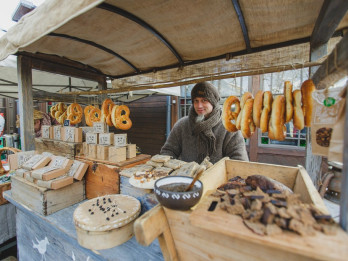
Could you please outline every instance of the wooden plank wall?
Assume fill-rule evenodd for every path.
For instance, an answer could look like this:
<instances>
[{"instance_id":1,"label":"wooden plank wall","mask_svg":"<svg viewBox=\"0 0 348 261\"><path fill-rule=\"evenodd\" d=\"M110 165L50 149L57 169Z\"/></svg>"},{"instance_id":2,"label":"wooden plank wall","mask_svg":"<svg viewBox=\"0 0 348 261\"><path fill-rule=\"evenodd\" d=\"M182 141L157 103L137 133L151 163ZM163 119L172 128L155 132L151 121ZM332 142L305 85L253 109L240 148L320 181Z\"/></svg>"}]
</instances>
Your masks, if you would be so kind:
<instances>
[{"instance_id":1,"label":"wooden plank wall","mask_svg":"<svg viewBox=\"0 0 348 261\"><path fill-rule=\"evenodd\" d=\"M166 96L152 96L143 98L131 103L127 104L130 110L130 118L133 124L131 129L127 131L115 130L115 133L127 133L128 141L140 147L142 153L147 154L154 155L159 154L161 148L164 144L166 140L166 115L167 105Z\"/></svg>"}]
</instances>

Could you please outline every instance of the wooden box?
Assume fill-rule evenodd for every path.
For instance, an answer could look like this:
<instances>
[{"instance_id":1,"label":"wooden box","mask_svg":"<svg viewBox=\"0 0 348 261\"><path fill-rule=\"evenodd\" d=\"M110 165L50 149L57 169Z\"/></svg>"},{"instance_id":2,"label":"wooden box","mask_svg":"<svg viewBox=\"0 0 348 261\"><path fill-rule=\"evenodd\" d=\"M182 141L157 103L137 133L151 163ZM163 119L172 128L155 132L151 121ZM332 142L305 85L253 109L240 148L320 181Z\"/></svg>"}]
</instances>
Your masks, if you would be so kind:
<instances>
[{"instance_id":1,"label":"wooden box","mask_svg":"<svg viewBox=\"0 0 348 261\"><path fill-rule=\"evenodd\" d=\"M82 143L75 143L67 142L52 140L45 140L36 138L35 141L35 147L38 152L38 153L42 154L44 152L49 152L55 155L56 156L62 156L66 157L70 159L74 159L76 155L81 155L83 152L83 147Z\"/></svg>"},{"instance_id":2,"label":"wooden box","mask_svg":"<svg viewBox=\"0 0 348 261\"><path fill-rule=\"evenodd\" d=\"M86 185L86 197L89 199L104 195L113 194L120 194L120 185L119 168L115 166L108 165L95 163L91 161L83 161L89 166L85 175Z\"/></svg>"},{"instance_id":3,"label":"wooden box","mask_svg":"<svg viewBox=\"0 0 348 261\"><path fill-rule=\"evenodd\" d=\"M109 146L99 145L97 145L97 159L104 160L108 160L109 156L108 158L109 152Z\"/></svg>"},{"instance_id":4,"label":"wooden box","mask_svg":"<svg viewBox=\"0 0 348 261\"><path fill-rule=\"evenodd\" d=\"M136 221L134 227L137 240L142 245L150 244L158 236L162 252L166 260L253 260L345 260L348 255L348 235L340 228L336 235L326 235L317 231L315 236L301 236L292 232L285 231L281 234L269 236L261 236L254 233L243 225L241 217L230 214L220 209L211 212L207 210L211 204L203 197L200 202L193 210L185 211L177 211L165 208L159 205L145 214ZM201 180L204 185L204 192L213 191L220 185L224 183L229 179L238 175L244 178L250 175L258 174L267 176L281 182L292 189L296 193L300 194L301 199L306 203L312 203L327 213L327 210L304 167L291 167L238 161L225 158L203 173Z\"/></svg>"},{"instance_id":5,"label":"wooden box","mask_svg":"<svg viewBox=\"0 0 348 261\"><path fill-rule=\"evenodd\" d=\"M100 133L99 136L99 144L102 145L106 145L108 146L113 145L114 141L114 133Z\"/></svg>"},{"instance_id":6,"label":"wooden box","mask_svg":"<svg viewBox=\"0 0 348 261\"><path fill-rule=\"evenodd\" d=\"M125 161L126 159L126 151L127 151L126 147L116 147L110 146L109 149L109 161L114 162L118 162Z\"/></svg>"},{"instance_id":7,"label":"wooden box","mask_svg":"<svg viewBox=\"0 0 348 261\"><path fill-rule=\"evenodd\" d=\"M109 130L108 125L104 122L93 122L93 129L94 133L105 133L109 132Z\"/></svg>"},{"instance_id":8,"label":"wooden box","mask_svg":"<svg viewBox=\"0 0 348 261\"><path fill-rule=\"evenodd\" d=\"M86 134L86 143L89 144L98 144L98 133L93 133L89 132L87 133Z\"/></svg>"},{"instance_id":9,"label":"wooden box","mask_svg":"<svg viewBox=\"0 0 348 261\"><path fill-rule=\"evenodd\" d=\"M68 142L82 142L82 130L81 128L71 127L64 127L63 130L62 140Z\"/></svg>"},{"instance_id":10,"label":"wooden box","mask_svg":"<svg viewBox=\"0 0 348 261\"><path fill-rule=\"evenodd\" d=\"M38 180L36 181L36 185L46 188L54 189L54 190L62 188L69 185L73 184L73 177L65 176L63 177L59 177L55 179L45 181L43 180Z\"/></svg>"},{"instance_id":11,"label":"wooden box","mask_svg":"<svg viewBox=\"0 0 348 261\"><path fill-rule=\"evenodd\" d=\"M82 155L87 156L88 154L88 146L87 142L83 142L83 151Z\"/></svg>"},{"instance_id":12,"label":"wooden box","mask_svg":"<svg viewBox=\"0 0 348 261\"><path fill-rule=\"evenodd\" d=\"M97 159L97 147L98 145L93 144L89 144L88 147L88 158L95 159Z\"/></svg>"},{"instance_id":13,"label":"wooden box","mask_svg":"<svg viewBox=\"0 0 348 261\"><path fill-rule=\"evenodd\" d=\"M126 148L127 148L126 154L126 158L128 159L131 158L136 157L136 144L127 144Z\"/></svg>"},{"instance_id":14,"label":"wooden box","mask_svg":"<svg viewBox=\"0 0 348 261\"><path fill-rule=\"evenodd\" d=\"M123 134L115 134L114 137L114 146L117 147L122 147L127 145L127 134L125 133Z\"/></svg>"},{"instance_id":15,"label":"wooden box","mask_svg":"<svg viewBox=\"0 0 348 261\"><path fill-rule=\"evenodd\" d=\"M58 140L62 140L62 133L63 127L59 125L57 126L53 126L54 130L53 135L53 139Z\"/></svg>"},{"instance_id":16,"label":"wooden box","mask_svg":"<svg viewBox=\"0 0 348 261\"><path fill-rule=\"evenodd\" d=\"M85 199L85 189L84 182L82 181L75 182L72 184L57 190L53 190L46 188L42 188L21 178L17 177L12 177L12 188L11 190L13 199L26 206L30 209L42 215L49 215L55 212L72 205L77 203Z\"/></svg>"},{"instance_id":17,"label":"wooden box","mask_svg":"<svg viewBox=\"0 0 348 261\"><path fill-rule=\"evenodd\" d=\"M54 131L53 126L48 125L44 125L41 127L42 135L41 137L44 139L53 139L54 137Z\"/></svg>"}]
</instances>

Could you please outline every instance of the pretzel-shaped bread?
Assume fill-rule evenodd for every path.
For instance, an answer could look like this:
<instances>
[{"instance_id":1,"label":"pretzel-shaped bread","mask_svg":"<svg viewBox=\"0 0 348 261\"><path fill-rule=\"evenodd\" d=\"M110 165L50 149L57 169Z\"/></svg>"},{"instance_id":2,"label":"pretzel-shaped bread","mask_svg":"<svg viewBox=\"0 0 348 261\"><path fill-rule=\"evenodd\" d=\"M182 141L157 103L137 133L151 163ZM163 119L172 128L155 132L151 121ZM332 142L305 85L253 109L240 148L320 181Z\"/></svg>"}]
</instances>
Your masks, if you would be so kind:
<instances>
[{"instance_id":1,"label":"pretzel-shaped bread","mask_svg":"<svg viewBox=\"0 0 348 261\"><path fill-rule=\"evenodd\" d=\"M222 116L222 122L226 130L230 132L234 132L238 130L236 127L235 123L239 113L240 113L240 104L239 99L235 96L229 96L225 101L223 107ZM234 111L231 110L231 106L233 106L234 104Z\"/></svg>"},{"instance_id":2,"label":"pretzel-shaped bread","mask_svg":"<svg viewBox=\"0 0 348 261\"><path fill-rule=\"evenodd\" d=\"M269 120L272 107L273 97L271 92L269 91L265 91L263 97L263 107L260 120L260 129L262 133L267 132L268 130Z\"/></svg>"}]
</instances>

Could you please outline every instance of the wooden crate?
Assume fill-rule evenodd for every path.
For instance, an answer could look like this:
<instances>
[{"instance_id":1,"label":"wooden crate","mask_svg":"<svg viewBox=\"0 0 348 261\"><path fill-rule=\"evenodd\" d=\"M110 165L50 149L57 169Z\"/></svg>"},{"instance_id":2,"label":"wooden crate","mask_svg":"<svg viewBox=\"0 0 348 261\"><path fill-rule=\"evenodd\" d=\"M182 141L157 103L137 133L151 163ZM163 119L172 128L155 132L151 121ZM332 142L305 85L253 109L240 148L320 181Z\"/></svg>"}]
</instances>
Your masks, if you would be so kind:
<instances>
[{"instance_id":1,"label":"wooden crate","mask_svg":"<svg viewBox=\"0 0 348 261\"><path fill-rule=\"evenodd\" d=\"M49 152L57 156L63 156L68 158L73 159L77 156L83 154L83 145L81 141L81 143L67 142L55 140L43 139L35 138L35 147L36 151L40 154L44 152Z\"/></svg>"},{"instance_id":2,"label":"wooden crate","mask_svg":"<svg viewBox=\"0 0 348 261\"><path fill-rule=\"evenodd\" d=\"M13 199L26 206L32 210L42 215L49 215L55 212L79 202L85 199L85 190L84 181L77 181L72 184L57 190L53 190L45 188L42 188L24 179L19 177L13 176L11 178L12 186L11 191Z\"/></svg>"},{"instance_id":3,"label":"wooden crate","mask_svg":"<svg viewBox=\"0 0 348 261\"><path fill-rule=\"evenodd\" d=\"M317 232L315 236L302 236L286 231L279 235L269 236L259 236L245 227L241 218L223 211L207 212L209 204L203 197L201 201L192 211L177 211L158 206L146 213L136 221L134 227L137 240L141 245L148 245L157 237L166 260L292 260L346 260L348 253L348 236L342 229L338 229L337 235L332 236ZM328 211L304 168L300 167L289 167L257 163L253 163L231 160L225 158L216 163L213 167L206 171L201 179L204 185L204 193L215 189L230 178L238 175L245 179L248 175L258 174L268 176L283 183L301 195L301 199L305 202L314 204L323 211Z\"/></svg>"}]
</instances>

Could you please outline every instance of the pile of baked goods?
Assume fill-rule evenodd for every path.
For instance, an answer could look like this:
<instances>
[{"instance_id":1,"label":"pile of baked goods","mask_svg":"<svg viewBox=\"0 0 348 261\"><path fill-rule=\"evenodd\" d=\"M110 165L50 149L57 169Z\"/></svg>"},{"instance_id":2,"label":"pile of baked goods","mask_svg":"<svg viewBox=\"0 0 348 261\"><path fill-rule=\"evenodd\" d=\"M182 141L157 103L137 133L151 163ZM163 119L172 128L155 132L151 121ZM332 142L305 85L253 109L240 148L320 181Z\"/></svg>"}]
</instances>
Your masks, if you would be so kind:
<instances>
[{"instance_id":1,"label":"pile of baked goods","mask_svg":"<svg viewBox=\"0 0 348 261\"><path fill-rule=\"evenodd\" d=\"M275 98L270 91L258 91L254 97L250 92L244 93L240 100L235 96L231 96L227 98L223 105L222 120L223 124L227 131L234 132L240 130L244 138L250 138L258 127L263 132L268 132L269 139L283 141L286 136L286 123L293 120L294 127L301 131L305 126L310 127L311 123L313 103L312 92L316 89L312 80L306 80L302 85L300 90L294 90L291 82L287 80L284 84L284 91L283 95L277 95Z\"/></svg>"},{"instance_id":2,"label":"pile of baked goods","mask_svg":"<svg viewBox=\"0 0 348 261\"><path fill-rule=\"evenodd\" d=\"M200 166L205 170L214 165L208 159L208 157L200 164L193 162L187 162L176 159L172 159L171 156L165 155L160 155L158 154L153 156L150 160L143 164L138 165L131 168L124 169L119 173L125 176L130 177L129 181L131 185L140 188L149 189L153 189L155 181L163 177L170 175L187 176L193 177L199 172L197 171L201 169Z\"/></svg>"},{"instance_id":3,"label":"pile of baked goods","mask_svg":"<svg viewBox=\"0 0 348 261\"><path fill-rule=\"evenodd\" d=\"M64 103L61 102L51 107L50 111L50 115L54 118L62 125L66 119L70 120L70 123L74 125L80 123L84 114L85 118L85 121L88 126L92 127L94 122L105 122L109 126L115 126L117 129L126 130L130 129L132 126L132 122L129 117L130 113L128 106L124 105L115 105L109 97L103 101L101 109L98 108L98 106L89 105L82 109L81 105L74 103L67 107Z\"/></svg>"},{"instance_id":4,"label":"pile of baked goods","mask_svg":"<svg viewBox=\"0 0 348 261\"><path fill-rule=\"evenodd\" d=\"M238 176L231 179L226 183L217 188L217 191L211 194L212 200L211 209L213 205L227 211L228 213L241 216L245 225L256 234L263 235L272 235L281 233L284 230L295 232L301 235L314 235L316 231L320 231L326 234L334 234L337 227L331 216L323 213L313 205L301 203L300 195L292 192L292 190L281 183L268 177L260 175L252 175L244 179ZM208 210L213 212L213 209Z\"/></svg>"}]
</instances>

